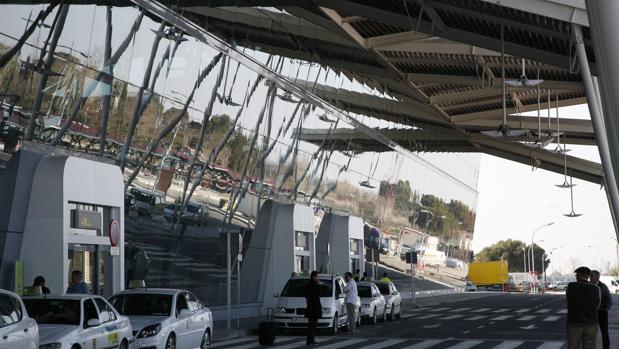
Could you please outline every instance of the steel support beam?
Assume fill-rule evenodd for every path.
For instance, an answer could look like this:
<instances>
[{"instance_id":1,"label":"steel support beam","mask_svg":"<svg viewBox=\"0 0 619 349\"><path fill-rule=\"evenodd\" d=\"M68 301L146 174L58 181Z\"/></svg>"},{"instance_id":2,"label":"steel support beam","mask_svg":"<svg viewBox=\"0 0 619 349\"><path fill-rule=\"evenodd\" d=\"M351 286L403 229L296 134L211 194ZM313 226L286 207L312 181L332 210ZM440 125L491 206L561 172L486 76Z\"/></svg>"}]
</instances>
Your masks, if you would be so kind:
<instances>
[{"instance_id":1,"label":"steel support beam","mask_svg":"<svg viewBox=\"0 0 619 349\"><path fill-rule=\"evenodd\" d=\"M408 80L414 82L434 82L444 84L471 85L478 85L483 86L483 82L480 76L456 75L427 74L410 73L406 75ZM579 81L565 81L545 80L540 84L540 88L544 89L559 90L583 90L583 84ZM497 86L502 85L502 79L498 77L494 79ZM509 87L513 90L517 88ZM530 87L525 88L530 90Z\"/></svg>"},{"instance_id":2,"label":"steel support beam","mask_svg":"<svg viewBox=\"0 0 619 349\"><path fill-rule=\"evenodd\" d=\"M452 120L458 124L464 122L473 120L488 119L500 119L503 114L503 109L495 109L486 111L466 114L461 114L452 116ZM578 105L587 103L586 98L584 97L577 97L579 98L564 99L559 101L559 107L563 107L567 106ZM538 108L537 103L532 104L524 105L522 110L520 112L524 113L525 112L535 111Z\"/></svg>"},{"instance_id":3,"label":"steel support beam","mask_svg":"<svg viewBox=\"0 0 619 349\"><path fill-rule=\"evenodd\" d=\"M587 13L584 0L481 0L481 1L518 10L542 16L580 25L587 27L589 26L589 20L587 17Z\"/></svg>"}]
</instances>

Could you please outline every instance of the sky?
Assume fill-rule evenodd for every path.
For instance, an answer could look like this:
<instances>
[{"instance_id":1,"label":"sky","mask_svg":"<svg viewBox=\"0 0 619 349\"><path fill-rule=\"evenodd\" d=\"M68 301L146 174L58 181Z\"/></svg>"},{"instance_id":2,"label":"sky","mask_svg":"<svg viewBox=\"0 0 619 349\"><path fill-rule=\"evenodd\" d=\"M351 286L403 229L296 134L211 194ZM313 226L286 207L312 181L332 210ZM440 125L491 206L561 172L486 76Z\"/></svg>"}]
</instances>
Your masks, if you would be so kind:
<instances>
[{"instance_id":1,"label":"sky","mask_svg":"<svg viewBox=\"0 0 619 349\"><path fill-rule=\"evenodd\" d=\"M563 176L540 169L531 172L531 167L487 155L471 154L419 154L419 158L431 161L447 174L461 177L469 188L477 186L477 193L452 182L426 166L422 160L405 159L393 153L374 154L368 153L352 160L347 178L354 183L365 179L378 160L377 171L372 175L375 181L397 178L411 181L414 189L446 198L451 196L477 207L477 220L473 245L475 252L500 240L511 238L530 242L532 231L540 225L551 222L556 224L538 231L536 240L544 239L539 244L547 250L560 247L553 252L551 269L569 272L572 261L598 268L609 262L616 263L614 232L605 193L598 185L575 179L575 210L584 215L575 219L562 216L570 211L569 189L562 189L554 186L563 182ZM66 30L61 38L61 43L91 54L94 61L100 60L105 24L105 12L103 8L73 6L69 13ZM201 45L183 44L179 49L168 78L159 80L157 91L177 91L188 95L195 74L215 55L214 51ZM153 35L149 30L143 29L115 69L116 77L138 84L141 80ZM22 32L26 22L20 18L28 17L30 6L3 6L4 20L0 24L0 31L16 35ZM114 26L113 47L117 47L135 18L135 12L130 9L114 9ZM267 88L262 85L248 109L248 116L243 118L244 126L252 129ZM330 75L327 82L324 70L317 81L341 88L372 93L361 84L343 79L334 84L335 74ZM588 119L589 115L586 105L560 108L561 116ZM573 146L569 154L600 161L595 147ZM276 101L278 110L273 128L275 133L283 117L290 114L295 105ZM244 87L256 75L245 68L240 68L238 85ZM358 119L371 127L398 126L366 117ZM314 117L307 120L303 126L309 128L325 128L330 126ZM298 76L314 81L318 69L304 68ZM202 108L206 103L208 93L200 93L196 98L196 107ZM294 77L296 68L289 64L284 66L282 73ZM332 159L336 164L345 164L348 159L337 152ZM225 112L235 114L219 104L214 110L216 114ZM245 88L235 91L234 100L242 100ZM143 28L157 28L153 22L145 17ZM328 175L335 176L340 168L336 166L329 166ZM264 62L266 55L255 51L247 51ZM41 41L46 37L37 34L28 42ZM215 74L211 74L203 85L212 85ZM198 110L189 112L193 118L202 118ZM160 45L160 55L167 45ZM477 170L481 156L481 168ZM34 14L41 7L35 7ZM52 15L46 21L51 23ZM28 54L25 49L21 56ZM308 147L308 152L316 148Z\"/></svg>"}]
</instances>

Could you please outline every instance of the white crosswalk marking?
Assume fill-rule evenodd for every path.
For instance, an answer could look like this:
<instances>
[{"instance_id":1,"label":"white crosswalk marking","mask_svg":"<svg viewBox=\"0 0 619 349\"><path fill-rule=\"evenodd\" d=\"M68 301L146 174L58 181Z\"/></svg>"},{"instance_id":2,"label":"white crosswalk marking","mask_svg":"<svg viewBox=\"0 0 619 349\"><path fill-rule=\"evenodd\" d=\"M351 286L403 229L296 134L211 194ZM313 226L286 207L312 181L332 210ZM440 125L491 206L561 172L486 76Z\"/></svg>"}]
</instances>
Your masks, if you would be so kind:
<instances>
[{"instance_id":1,"label":"white crosswalk marking","mask_svg":"<svg viewBox=\"0 0 619 349\"><path fill-rule=\"evenodd\" d=\"M529 311L531 309L525 308L521 309L518 310L514 312L518 313L524 313Z\"/></svg>"},{"instance_id":2,"label":"white crosswalk marking","mask_svg":"<svg viewBox=\"0 0 619 349\"><path fill-rule=\"evenodd\" d=\"M460 312L467 311L473 308L469 307L464 307L462 308L454 309L453 312Z\"/></svg>"},{"instance_id":3,"label":"white crosswalk marking","mask_svg":"<svg viewBox=\"0 0 619 349\"><path fill-rule=\"evenodd\" d=\"M471 311L471 312L476 313L482 312L486 312L490 310L490 308L482 308L480 309L479 309Z\"/></svg>"},{"instance_id":4,"label":"white crosswalk marking","mask_svg":"<svg viewBox=\"0 0 619 349\"><path fill-rule=\"evenodd\" d=\"M487 317L487 315L476 315L478 316L469 317L471 318L467 318L464 320L470 321L474 321L483 319Z\"/></svg>"},{"instance_id":5,"label":"white crosswalk marking","mask_svg":"<svg viewBox=\"0 0 619 349\"><path fill-rule=\"evenodd\" d=\"M562 309L564 310L561 310L557 313L560 314L567 314L567 309Z\"/></svg>"},{"instance_id":6,"label":"white crosswalk marking","mask_svg":"<svg viewBox=\"0 0 619 349\"><path fill-rule=\"evenodd\" d=\"M545 309L541 309L537 311L535 312L539 314L544 314L550 312L551 310L552 309L543 308Z\"/></svg>"},{"instance_id":7,"label":"white crosswalk marking","mask_svg":"<svg viewBox=\"0 0 619 349\"><path fill-rule=\"evenodd\" d=\"M562 317L558 316L549 316L545 318L544 317L543 321L550 322L556 321L560 319Z\"/></svg>"},{"instance_id":8,"label":"white crosswalk marking","mask_svg":"<svg viewBox=\"0 0 619 349\"><path fill-rule=\"evenodd\" d=\"M416 314L405 314L400 316L402 317L400 318L404 319L409 318L414 316Z\"/></svg>"},{"instance_id":9,"label":"white crosswalk marking","mask_svg":"<svg viewBox=\"0 0 619 349\"><path fill-rule=\"evenodd\" d=\"M498 321L502 321L510 318L514 316L511 315L503 315L496 317L491 319L491 320Z\"/></svg>"},{"instance_id":10,"label":"white crosswalk marking","mask_svg":"<svg viewBox=\"0 0 619 349\"><path fill-rule=\"evenodd\" d=\"M563 342L545 342L536 349L558 349L563 348L563 347L565 343Z\"/></svg>"},{"instance_id":11,"label":"white crosswalk marking","mask_svg":"<svg viewBox=\"0 0 619 349\"><path fill-rule=\"evenodd\" d=\"M502 343L497 345L491 349L514 349L524 343L523 341L506 341Z\"/></svg>"},{"instance_id":12,"label":"white crosswalk marking","mask_svg":"<svg viewBox=\"0 0 619 349\"><path fill-rule=\"evenodd\" d=\"M440 320L449 320L456 319L464 317L464 315L452 315L448 316L440 318Z\"/></svg>"},{"instance_id":13,"label":"white crosswalk marking","mask_svg":"<svg viewBox=\"0 0 619 349\"><path fill-rule=\"evenodd\" d=\"M435 312L448 310L451 308L447 307L443 307L439 308L429 309L427 310L429 311Z\"/></svg>"},{"instance_id":14,"label":"white crosswalk marking","mask_svg":"<svg viewBox=\"0 0 619 349\"><path fill-rule=\"evenodd\" d=\"M517 321L530 321L536 318L536 316L528 315L529 316L524 316L520 318L517 319Z\"/></svg>"},{"instance_id":15,"label":"white crosswalk marking","mask_svg":"<svg viewBox=\"0 0 619 349\"><path fill-rule=\"evenodd\" d=\"M428 314L430 315L426 315L415 318L417 319L427 319L440 316L443 314Z\"/></svg>"},{"instance_id":16,"label":"white crosswalk marking","mask_svg":"<svg viewBox=\"0 0 619 349\"><path fill-rule=\"evenodd\" d=\"M444 342L444 340L427 340L399 349L426 349L436 345L442 342Z\"/></svg>"},{"instance_id":17,"label":"white crosswalk marking","mask_svg":"<svg viewBox=\"0 0 619 349\"><path fill-rule=\"evenodd\" d=\"M501 309L494 310L493 313L502 313L506 312L510 310L509 308L499 308Z\"/></svg>"},{"instance_id":18,"label":"white crosswalk marking","mask_svg":"<svg viewBox=\"0 0 619 349\"><path fill-rule=\"evenodd\" d=\"M468 340L459 343L455 345L451 346L445 349L468 349L480 344L484 342L483 341L477 340Z\"/></svg>"},{"instance_id":19,"label":"white crosswalk marking","mask_svg":"<svg viewBox=\"0 0 619 349\"><path fill-rule=\"evenodd\" d=\"M306 339L305 338L301 339L297 340L299 341L294 341L293 343L285 344L287 345L275 346L279 349L288 349L306 347L305 343L306 341ZM258 348L261 348L261 346L258 346ZM237 349L236 346L235 349Z\"/></svg>"},{"instance_id":20,"label":"white crosswalk marking","mask_svg":"<svg viewBox=\"0 0 619 349\"><path fill-rule=\"evenodd\" d=\"M406 341L407 340L401 339L391 339L389 340L383 340L379 343L375 343L356 347L356 349L369 348L376 349L380 349L399 344Z\"/></svg>"},{"instance_id":21,"label":"white crosswalk marking","mask_svg":"<svg viewBox=\"0 0 619 349\"><path fill-rule=\"evenodd\" d=\"M334 349L341 348L347 346L356 344L364 341L367 339L351 339L331 344L327 345L320 345L320 348L329 349Z\"/></svg>"}]
</instances>

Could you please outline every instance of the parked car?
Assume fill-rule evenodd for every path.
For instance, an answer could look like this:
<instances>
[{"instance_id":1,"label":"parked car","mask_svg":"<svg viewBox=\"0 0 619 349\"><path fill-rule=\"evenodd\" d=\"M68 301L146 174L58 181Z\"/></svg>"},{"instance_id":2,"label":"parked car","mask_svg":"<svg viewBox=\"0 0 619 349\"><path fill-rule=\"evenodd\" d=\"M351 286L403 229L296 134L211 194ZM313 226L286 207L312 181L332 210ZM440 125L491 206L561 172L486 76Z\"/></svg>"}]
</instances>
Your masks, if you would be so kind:
<instances>
[{"instance_id":1,"label":"parked car","mask_svg":"<svg viewBox=\"0 0 619 349\"><path fill-rule=\"evenodd\" d=\"M387 307L385 299L374 282L358 282L357 285L358 294L361 304L361 315L362 319L367 319L372 324L376 324L377 321L383 322L386 320L387 312Z\"/></svg>"},{"instance_id":2,"label":"parked car","mask_svg":"<svg viewBox=\"0 0 619 349\"><path fill-rule=\"evenodd\" d=\"M614 276L601 276L599 280L608 286L610 292L615 294L619 294L619 280Z\"/></svg>"},{"instance_id":3,"label":"parked car","mask_svg":"<svg viewBox=\"0 0 619 349\"><path fill-rule=\"evenodd\" d=\"M95 295L77 294L72 295L24 297L23 301L29 314L35 319L39 327L40 349L108 348L129 349L129 343L133 340L131 324L128 318L118 313L104 298Z\"/></svg>"},{"instance_id":4,"label":"parked car","mask_svg":"<svg viewBox=\"0 0 619 349\"><path fill-rule=\"evenodd\" d=\"M477 291L477 287L473 282L469 281L467 281L464 290L466 292L475 292Z\"/></svg>"},{"instance_id":5,"label":"parked car","mask_svg":"<svg viewBox=\"0 0 619 349\"><path fill-rule=\"evenodd\" d=\"M126 290L111 297L110 301L120 314L128 316L131 322L135 339L130 348L150 348L157 349L180 348L197 348L204 349L210 346L213 333L213 321L211 312L192 292L176 289L143 288Z\"/></svg>"},{"instance_id":6,"label":"parked car","mask_svg":"<svg viewBox=\"0 0 619 349\"><path fill-rule=\"evenodd\" d=\"M38 326L35 320L29 317L28 313L24 304L17 294L12 292L0 289L0 348L12 348L35 349L39 349L39 339Z\"/></svg>"},{"instance_id":7,"label":"parked car","mask_svg":"<svg viewBox=\"0 0 619 349\"><path fill-rule=\"evenodd\" d=\"M560 281L555 284L554 290L557 291L565 291L569 282L565 281Z\"/></svg>"},{"instance_id":8,"label":"parked car","mask_svg":"<svg viewBox=\"0 0 619 349\"><path fill-rule=\"evenodd\" d=\"M306 328L308 319L304 317L306 308L305 287L309 280L309 276L299 276L289 279L279 296L274 309L273 320L275 324L278 328ZM339 329L347 327L348 315L344 301L346 296L342 291L346 285L344 279L339 275L334 275L320 274L320 292L322 308L322 318L318 320L317 328L327 329L330 335L335 335ZM357 316L357 321L360 322L360 316Z\"/></svg>"},{"instance_id":9,"label":"parked car","mask_svg":"<svg viewBox=\"0 0 619 349\"><path fill-rule=\"evenodd\" d=\"M375 283L380 292L385 299L386 305L387 319L390 321L394 319L399 319L401 316L401 296L399 292L395 286L392 282L379 282L381 281Z\"/></svg>"},{"instance_id":10,"label":"parked car","mask_svg":"<svg viewBox=\"0 0 619 349\"><path fill-rule=\"evenodd\" d=\"M182 219L189 223L194 224L201 226L206 224L208 220L208 206L192 201L190 201L186 208L186 212L183 212ZM164 217L169 221L172 221L178 213L177 213L181 208L181 204L175 203L173 204L169 204L164 207L163 212Z\"/></svg>"}]
</instances>

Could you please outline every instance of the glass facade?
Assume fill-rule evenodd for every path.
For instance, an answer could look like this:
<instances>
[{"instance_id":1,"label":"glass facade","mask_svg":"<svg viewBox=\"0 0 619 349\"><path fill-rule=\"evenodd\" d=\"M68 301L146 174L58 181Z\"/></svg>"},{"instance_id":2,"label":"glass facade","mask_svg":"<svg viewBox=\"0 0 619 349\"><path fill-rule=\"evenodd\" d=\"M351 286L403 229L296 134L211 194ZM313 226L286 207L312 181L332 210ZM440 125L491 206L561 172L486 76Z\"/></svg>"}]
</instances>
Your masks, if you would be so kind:
<instances>
[{"instance_id":1,"label":"glass facade","mask_svg":"<svg viewBox=\"0 0 619 349\"><path fill-rule=\"evenodd\" d=\"M39 27L14 58L0 68L0 94L2 113L0 148L4 165L25 139L86 153L95 153L121 166L127 186L125 196L126 282L144 279L148 287L171 287L191 290L207 305L225 305L228 269L227 254L232 255L232 288L235 295L240 256L252 238L258 205L269 198L313 206L318 224L324 212L334 210L359 216L386 235L382 238L398 241L405 226L425 231L445 242L451 255L463 257L469 252L456 246L459 237L473 232L478 194L476 190L480 156L476 154L420 154L416 162L395 153L364 152L357 144L354 152L335 151L327 144L316 145L298 140L301 129L328 129L353 127L325 117L326 111L266 81L263 77L194 38L177 34L172 26L162 25L133 7L111 8L112 37L110 57L106 57L106 31L108 16L103 7L71 5L50 66L38 63L51 54L45 40L51 28ZM275 56L247 47L244 52L259 62L289 78L296 78L337 88L388 96L357 81L335 73L340 67L324 67L295 58ZM0 54L15 46L30 12L38 12L41 6L2 6L8 20L0 24ZM310 271L309 246L312 232L295 233L295 271L302 274ZM88 269L89 284L103 287L90 251L81 251L76 247L71 258ZM351 112L351 116L373 128L398 125ZM357 270L363 241L350 241L351 270ZM55 8L47 22L59 14ZM90 207L104 215L106 209Z\"/></svg>"}]
</instances>

